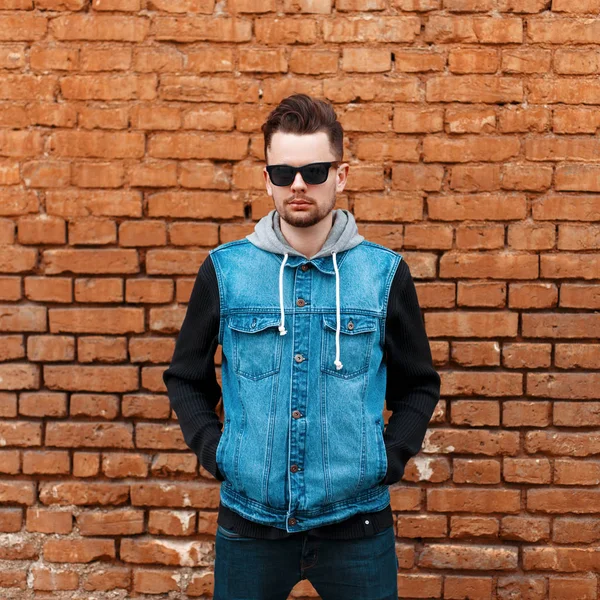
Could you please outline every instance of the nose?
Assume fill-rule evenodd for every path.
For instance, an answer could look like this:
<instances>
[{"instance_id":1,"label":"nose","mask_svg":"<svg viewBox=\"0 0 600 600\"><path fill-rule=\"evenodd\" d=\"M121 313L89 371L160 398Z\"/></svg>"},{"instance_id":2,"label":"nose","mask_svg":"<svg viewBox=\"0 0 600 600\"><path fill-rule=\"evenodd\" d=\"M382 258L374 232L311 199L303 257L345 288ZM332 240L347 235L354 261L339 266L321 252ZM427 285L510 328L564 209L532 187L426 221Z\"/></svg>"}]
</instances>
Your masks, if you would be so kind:
<instances>
[{"instance_id":1,"label":"nose","mask_svg":"<svg viewBox=\"0 0 600 600\"><path fill-rule=\"evenodd\" d=\"M306 190L306 184L303 179L300 172L297 172L295 176L294 180L291 185L291 190L296 191L302 190Z\"/></svg>"}]
</instances>

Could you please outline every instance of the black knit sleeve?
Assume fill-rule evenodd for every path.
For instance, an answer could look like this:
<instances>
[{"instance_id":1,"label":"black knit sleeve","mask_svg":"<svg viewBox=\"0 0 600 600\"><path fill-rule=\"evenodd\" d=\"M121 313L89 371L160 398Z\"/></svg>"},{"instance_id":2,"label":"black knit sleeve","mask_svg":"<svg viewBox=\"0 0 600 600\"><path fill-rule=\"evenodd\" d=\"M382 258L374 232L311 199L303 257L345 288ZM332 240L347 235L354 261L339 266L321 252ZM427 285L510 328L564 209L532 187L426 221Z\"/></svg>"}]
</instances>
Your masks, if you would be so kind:
<instances>
[{"instance_id":1,"label":"black knit sleeve","mask_svg":"<svg viewBox=\"0 0 600 600\"><path fill-rule=\"evenodd\" d=\"M440 377L432 363L432 357L414 284L408 265L401 259L391 286L385 325L385 348L387 371L386 406L392 413L384 433L388 466L386 475L381 483L390 485L402 479L407 461L420 451L429 423L440 397Z\"/></svg>"},{"instance_id":2,"label":"black knit sleeve","mask_svg":"<svg viewBox=\"0 0 600 600\"><path fill-rule=\"evenodd\" d=\"M218 343L220 308L218 285L213 263L210 254L200 267L194 284L184 320L178 336L170 366L163 374L163 380L166 385L171 406L177 415L184 439L189 448L196 454L202 466L220 481L224 479L216 464L216 450L221 436L222 425L215 411L216 406L221 396L221 389L216 378L214 356Z\"/></svg>"}]
</instances>

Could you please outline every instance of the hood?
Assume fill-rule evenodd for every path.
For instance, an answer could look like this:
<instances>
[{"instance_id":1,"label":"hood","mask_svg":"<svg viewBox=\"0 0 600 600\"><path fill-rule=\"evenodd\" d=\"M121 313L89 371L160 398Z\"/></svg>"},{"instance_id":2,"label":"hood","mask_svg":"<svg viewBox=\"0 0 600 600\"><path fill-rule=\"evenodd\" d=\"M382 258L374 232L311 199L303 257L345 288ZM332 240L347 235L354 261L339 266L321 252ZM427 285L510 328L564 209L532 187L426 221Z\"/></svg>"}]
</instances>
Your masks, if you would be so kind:
<instances>
[{"instance_id":1,"label":"hood","mask_svg":"<svg viewBox=\"0 0 600 600\"><path fill-rule=\"evenodd\" d=\"M362 242L364 238L358 231L354 217L350 212L344 209L333 210L333 224L328 236L320 250L313 257L307 257L289 245L281 232L279 213L274 209L256 223L254 232L246 236L254 245L266 251L289 256L301 256L308 259L313 259L337 253L353 248Z\"/></svg>"},{"instance_id":2,"label":"hood","mask_svg":"<svg viewBox=\"0 0 600 600\"><path fill-rule=\"evenodd\" d=\"M291 247L281 232L280 225L280 216L274 208L256 224L254 232L246 236L248 240L256 246L266 251L283 255L279 276L279 293L281 320L279 327L280 335L286 335L285 322L285 314L283 300L283 278L284 268L289 256L301 256L310 260L331 255L333 262L336 280L336 315L337 319L336 336L336 358L334 362L337 371L343 367L340 357L340 346L339 342L340 328L340 308L339 275L336 255L340 252L351 249L361 243L365 238L359 234L353 214L344 209L337 209L332 212L333 220L332 227L321 249L313 257L308 257Z\"/></svg>"}]
</instances>

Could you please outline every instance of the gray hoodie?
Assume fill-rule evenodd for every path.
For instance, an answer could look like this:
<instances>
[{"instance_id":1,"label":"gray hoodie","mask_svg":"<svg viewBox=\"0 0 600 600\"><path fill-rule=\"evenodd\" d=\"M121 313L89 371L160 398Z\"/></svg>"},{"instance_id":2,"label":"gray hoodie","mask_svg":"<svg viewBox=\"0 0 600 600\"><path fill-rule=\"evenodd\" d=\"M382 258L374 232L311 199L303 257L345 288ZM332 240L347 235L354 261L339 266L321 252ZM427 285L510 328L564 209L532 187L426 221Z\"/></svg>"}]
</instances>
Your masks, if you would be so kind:
<instances>
[{"instance_id":1,"label":"gray hoodie","mask_svg":"<svg viewBox=\"0 0 600 600\"><path fill-rule=\"evenodd\" d=\"M332 212L333 218L332 227L322 247L310 260L326 256L332 255L336 278L336 314L337 318L336 339L336 359L334 363L338 371L343 366L340 360L340 347L339 343L340 323L339 274L337 265L336 254L354 247L361 243L365 238L359 234L353 214L344 209L336 209ZM254 232L246 236L249 241L256 246L269 252L284 255L280 268L279 289L281 320L279 331L282 336L288 332L285 328L285 316L283 300L283 272L288 256L300 256L309 259L290 245L281 233L279 213L274 209L256 223Z\"/></svg>"}]
</instances>

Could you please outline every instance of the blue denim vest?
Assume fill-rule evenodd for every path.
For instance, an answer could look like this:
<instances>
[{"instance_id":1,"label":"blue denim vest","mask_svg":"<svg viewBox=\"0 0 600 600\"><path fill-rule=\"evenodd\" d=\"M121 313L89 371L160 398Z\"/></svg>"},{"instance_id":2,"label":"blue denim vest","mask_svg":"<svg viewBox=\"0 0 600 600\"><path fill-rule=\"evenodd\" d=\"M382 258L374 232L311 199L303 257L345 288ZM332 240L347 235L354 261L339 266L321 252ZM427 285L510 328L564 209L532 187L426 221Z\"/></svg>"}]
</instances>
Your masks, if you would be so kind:
<instances>
[{"instance_id":1,"label":"blue denim vest","mask_svg":"<svg viewBox=\"0 0 600 600\"><path fill-rule=\"evenodd\" d=\"M358 513L381 510L390 503L389 487L380 483L387 471L383 415L386 386L386 365L384 361L384 331L390 285L402 255L368 240L335 256L326 256L310 260L300 256L284 256L258 248L245 238L221 245L210 252L218 280L220 299L219 342L222 346L222 382L224 429L216 451L216 462L224 478L220 491L221 502L247 519L294 533L340 521ZM336 265L339 277L336 291Z\"/></svg>"}]
</instances>

